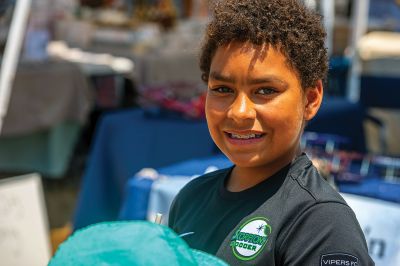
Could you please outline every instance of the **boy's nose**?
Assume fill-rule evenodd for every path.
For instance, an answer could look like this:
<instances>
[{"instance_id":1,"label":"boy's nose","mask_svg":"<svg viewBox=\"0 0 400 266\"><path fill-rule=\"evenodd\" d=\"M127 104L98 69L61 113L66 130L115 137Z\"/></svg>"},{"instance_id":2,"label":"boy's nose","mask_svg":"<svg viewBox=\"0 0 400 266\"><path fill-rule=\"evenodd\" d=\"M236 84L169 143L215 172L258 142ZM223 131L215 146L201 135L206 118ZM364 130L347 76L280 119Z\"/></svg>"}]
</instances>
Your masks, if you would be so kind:
<instances>
[{"instance_id":1,"label":"boy's nose","mask_svg":"<svg viewBox=\"0 0 400 266\"><path fill-rule=\"evenodd\" d=\"M255 119L256 115L256 112L254 108L254 104L245 93L240 93L235 99L230 107L227 114L229 119L230 118L237 122L240 122L244 120L248 120Z\"/></svg>"}]
</instances>

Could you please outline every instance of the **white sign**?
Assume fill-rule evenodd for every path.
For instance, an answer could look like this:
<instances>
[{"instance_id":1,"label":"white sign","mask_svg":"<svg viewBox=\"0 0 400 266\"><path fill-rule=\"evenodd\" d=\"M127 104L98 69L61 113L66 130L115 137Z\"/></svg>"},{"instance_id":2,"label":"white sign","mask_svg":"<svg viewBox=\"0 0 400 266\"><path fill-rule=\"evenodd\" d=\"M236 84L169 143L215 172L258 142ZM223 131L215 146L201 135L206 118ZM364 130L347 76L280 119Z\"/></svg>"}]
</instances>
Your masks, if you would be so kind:
<instances>
[{"instance_id":1,"label":"white sign","mask_svg":"<svg viewBox=\"0 0 400 266\"><path fill-rule=\"evenodd\" d=\"M47 265L50 258L50 247L47 217L45 208L40 176L36 174L22 176L3 180L0 180L0 264L6 266L23 266L27 265L34 266L40 266Z\"/></svg>"},{"instance_id":2,"label":"white sign","mask_svg":"<svg viewBox=\"0 0 400 266\"><path fill-rule=\"evenodd\" d=\"M400 265L400 204L393 203L381 200L347 194L341 194L355 213L366 238L370 254L376 265L377 266Z\"/></svg>"}]
</instances>

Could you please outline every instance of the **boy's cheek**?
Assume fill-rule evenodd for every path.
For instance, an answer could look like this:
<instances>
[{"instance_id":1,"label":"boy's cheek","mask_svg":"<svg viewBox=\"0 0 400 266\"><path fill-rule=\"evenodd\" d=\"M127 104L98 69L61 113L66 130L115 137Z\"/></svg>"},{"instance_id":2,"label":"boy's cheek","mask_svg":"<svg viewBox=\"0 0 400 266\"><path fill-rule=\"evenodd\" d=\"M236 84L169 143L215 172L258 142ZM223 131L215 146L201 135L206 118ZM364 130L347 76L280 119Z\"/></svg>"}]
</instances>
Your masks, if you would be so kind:
<instances>
[{"instance_id":1,"label":"boy's cheek","mask_svg":"<svg viewBox=\"0 0 400 266\"><path fill-rule=\"evenodd\" d=\"M223 101L208 100L205 105L205 112L211 114L221 116L225 114L223 113L226 113L228 109L228 105Z\"/></svg>"}]
</instances>

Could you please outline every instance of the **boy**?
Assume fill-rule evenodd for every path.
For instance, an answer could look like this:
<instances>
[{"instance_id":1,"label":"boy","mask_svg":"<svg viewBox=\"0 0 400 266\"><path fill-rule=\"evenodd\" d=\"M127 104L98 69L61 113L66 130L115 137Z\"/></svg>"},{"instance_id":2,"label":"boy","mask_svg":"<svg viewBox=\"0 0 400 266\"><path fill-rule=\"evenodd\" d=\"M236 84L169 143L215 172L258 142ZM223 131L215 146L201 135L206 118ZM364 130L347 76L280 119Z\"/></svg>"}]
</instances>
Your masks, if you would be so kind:
<instances>
[{"instance_id":1,"label":"boy","mask_svg":"<svg viewBox=\"0 0 400 266\"><path fill-rule=\"evenodd\" d=\"M209 24L201 53L200 64L204 80L208 85L206 104L206 117L211 136L222 152L234 163L233 167L207 174L192 181L182 189L174 201L170 214L169 225L188 242L191 247L214 254L233 265L374 265L369 256L365 239L354 214L340 195L325 182L305 154L301 154L299 142L306 123L314 117L320 106L323 94L322 81L327 73L327 56L324 44L325 34L319 17L295 0L222 0L215 3L213 20Z\"/></svg>"}]
</instances>

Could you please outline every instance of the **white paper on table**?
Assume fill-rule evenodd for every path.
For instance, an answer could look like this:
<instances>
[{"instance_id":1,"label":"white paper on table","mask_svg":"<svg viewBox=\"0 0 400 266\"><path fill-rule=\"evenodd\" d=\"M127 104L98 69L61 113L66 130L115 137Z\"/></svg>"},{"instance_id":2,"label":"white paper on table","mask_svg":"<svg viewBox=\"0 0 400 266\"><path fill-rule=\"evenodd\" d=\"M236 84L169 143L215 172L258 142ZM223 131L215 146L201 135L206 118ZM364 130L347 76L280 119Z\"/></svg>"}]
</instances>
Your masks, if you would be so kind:
<instances>
[{"instance_id":1,"label":"white paper on table","mask_svg":"<svg viewBox=\"0 0 400 266\"><path fill-rule=\"evenodd\" d=\"M36 174L31 174L3 180L0 181L0 264L10 266L18 266L22 265L37 266L47 265L51 255L49 237L48 224L40 176Z\"/></svg>"},{"instance_id":2,"label":"white paper on table","mask_svg":"<svg viewBox=\"0 0 400 266\"><path fill-rule=\"evenodd\" d=\"M341 194L349 205L354 211L366 238L370 254L376 265L377 266L400 265L400 204L398 204L381 200L348 194Z\"/></svg>"},{"instance_id":3,"label":"white paper on table","mask_svg":"<svg viewBox=\"0 0 400 266\"><path fill-rule=\"evenodd\" d=\"M156 181L152 184L149 201L148 207L147 218L149 221L153 221L157 213L161 213L163 215L161 223L166 225L168 222L169 210L174 198L183 187L191 180L191 176L183 176L181 177L176 177L162 178Z\"/></svg>"},{"instance_id":4,"label":"white paper on table","mask_svg":"<svg viewBox=\"0 0 400 266\"><path fill-rule=\"evenodd\" d=\"M151 188L148 206L147 211L147 221L153 221L158 213L163 214L161 224L168 224L169 211L172 203L175 197L178 193L187 183L193 179L198 177L202 174L206 174L218 170L219 168L213 165L209 165L203 173L199 173L199 175L185 176L176 176L160 175L155 178Z\"/></svg>"}]
</instances>

